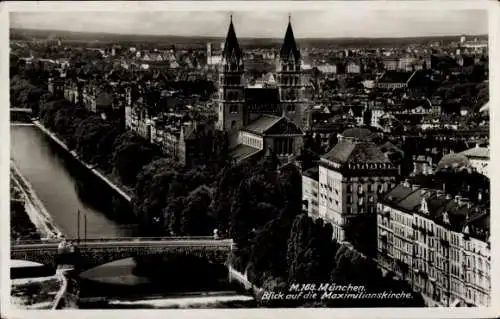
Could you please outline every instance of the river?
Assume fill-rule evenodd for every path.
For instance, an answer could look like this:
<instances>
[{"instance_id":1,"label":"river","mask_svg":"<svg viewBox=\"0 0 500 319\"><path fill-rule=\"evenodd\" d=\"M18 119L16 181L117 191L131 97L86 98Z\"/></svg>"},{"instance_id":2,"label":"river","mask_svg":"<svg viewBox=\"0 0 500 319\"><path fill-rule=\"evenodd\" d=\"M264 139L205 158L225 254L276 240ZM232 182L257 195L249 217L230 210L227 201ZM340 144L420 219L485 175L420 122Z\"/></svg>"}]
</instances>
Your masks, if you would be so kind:
<instances>
[{"instance_id":1,"label":"river","mask_svg":"<svg viewBox=\"0 0 500 319\"><path fill-rule=\"evenodd\" d=\"M78 211L81 210L80 235L83 239L84 230L83 215L87 215L87 238L122 237L137 236L138 232L134 224L118 222L116 218L107 217L124 214L123 209L118 209L118 213L111 212L112 208L103 208L90 202L105 202L104 207L116 207L116 203L120 196L115 193L109 186L100 180L34 125L11 125L10 129L11 137L11 158L15 163L22 175L32 186L38 197L52 217L56 225L65 236L71 238L77 238ZM228 283L223 285L228 290L224 294L201 290L193 295L185 296L181 293L177 296L146 298L139 298L126 301L118 299L108 300L104 303L92 303L83 305L83 307L104 309L109 308L144 308L163 309L168 308L203 307L255 307L255 299L247 293L241 294L240 289ZM118 207L131 206L123 198ZM179 272L179 277L188 276ZM87 190L82 192L82 187Z\"/></svg>"},{"instance_id":2,"label":"river","mask_svg":"<svg viewBox=\"0 0 500 319\"><path fill-rule=\"evenodd\" d=\"M91 205L89 200L83 200L76 180L81 180L81 174L87 174L85 180L90 180L94 176L87 176L92 174L79 165L73 158L65 155L53 141L35 126L19 126L11 125L10 129L11 137L11 156L22 174L32 185L39 198L51 215L58 228L69 238L78 238L78 213L80 209L80 237L84 238L85 228L87 238L120 237L135 236L135 225L119 222L110 218L110 214L106 208ZM96 190L95 194L99 193L99 200L102 201L102 192ZM106 201L111 202L110 194ZM94 185L86 186L91 189ZM84 221L86 216L86 228Z\"/></svg>"}]
</instances>

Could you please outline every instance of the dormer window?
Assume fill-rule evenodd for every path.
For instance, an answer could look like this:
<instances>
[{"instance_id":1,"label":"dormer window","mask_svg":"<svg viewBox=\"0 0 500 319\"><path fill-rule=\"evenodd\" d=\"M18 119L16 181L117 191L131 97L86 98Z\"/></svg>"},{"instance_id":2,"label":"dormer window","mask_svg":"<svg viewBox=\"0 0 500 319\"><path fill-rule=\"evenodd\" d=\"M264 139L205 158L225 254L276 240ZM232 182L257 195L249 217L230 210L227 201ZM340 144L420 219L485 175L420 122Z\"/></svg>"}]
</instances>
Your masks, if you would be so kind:
<instances>
[{"instance_id":1,"label":"dormer window","mask_svg":"<svg viewBox=\"0 0 500 319\"><path fill-rule=\"evenodd\" d=\"M463 230L463 233L468 235L469 233L469 227L470 226L466 225Z\"/></svg>"},{"instance_id":2,"label":"dormer window","mask_svg":"<svg viewBox=\"0 0 500 319\"><path fill-rule=\"evenodd\" d=\"M450 224L449 216L447 212L444 212L442 217L443 219L443 223L448 224Z\"/></svg>"},{"instance_id":3,"label":"dormer window","mask_svg":"<svg viewBox=\"0 0 500 319\"><path fill-rule=\"evenodd\" d=\"M427 202L425 198L423 198L421 202L421 204L420 211L425 214L427 215L429 214Z\"/></svg>"}]
</instances>

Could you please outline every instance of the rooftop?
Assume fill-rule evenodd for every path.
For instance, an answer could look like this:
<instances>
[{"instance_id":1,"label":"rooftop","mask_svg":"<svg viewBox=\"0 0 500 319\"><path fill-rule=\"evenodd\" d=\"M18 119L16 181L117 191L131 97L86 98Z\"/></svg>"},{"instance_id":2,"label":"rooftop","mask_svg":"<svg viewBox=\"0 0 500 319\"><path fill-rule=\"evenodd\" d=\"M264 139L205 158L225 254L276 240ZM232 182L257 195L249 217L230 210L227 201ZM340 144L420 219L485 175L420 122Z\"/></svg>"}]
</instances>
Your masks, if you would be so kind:
<instances>
[{"instance_id":1,"label":"rooftop","mask_svg":"<svg viewBox=\"0 0 500 319\"><path fill-rule=\"evenodd\" d=\"M237 162L243 161L244 160L256 154L262 150L253 147L241 144L240 144L237 146L229 152L230 157L236 161Z\"/></svg>"},{"instance_id":2,"label":"rooftop","mask_svg":"<svg viewBox=\"0 0 500 319\"><path fill-rule=\"evenodd\" d=\"M282 46L280 50L280 58L283 60L288 60L291 55L294 58L295 62L298 62L300 58L300 52L297 47L293 32L292 26L291 25L291 21L289 21Z\"/></svg>"},{"instance_id":3,"label":"rooftop","mask_svg":"<svg viewBox=\"0 0 500 319\"><path fill-rule=\"evenodd\" d=\"M378 82L383 83L407 83L410 79L413 73L412 72L394 71L386 71L379 80Z\"/></svg>"},{"instance_id":4,"label":"rooftop","mask_svg":"<svg viewBox=\"0 0 500 319\"><path fill-rule=\"evenodd\" d=\"M489 212L477 206L473 206L470 202L460 197L451 198L436 190L426 189L418 187L412 187L403 184L399 184L385 195L381 200L381 202L402 212L421 215L432 220L438 224L456 232L462 232L465 225L470 224L474 226L474 230L469 234L482 240L486 240L488 236L484 235L489 232Z\"/></svg>"},{"instance_id":5,"label":"rooftop","mask_svg":"<svg viewBox=\"0 0 500 319\"><path fill-rule=\"evenodd\" d=\"M489 148L483 147L476 147L469 149L458 154L460 154L465 156L468 158L477 158L488 159L490 158L489 153Z\"/></svg>"},{"instance_id":6,"label":"rooftop","mask_svg":"<svg viewBox=\"0 0 500 319\"><path fill-rule=\"evenodd\" d=\"M296 125L287 118L264 114L259 118L253 122L242 129L242 130L246 131L260 135L270 134L277 135L282 134L301 135L304 133Z\"/></svg>"},{"instance_id":7,"label":"rooftop","mask_svg":"<svg viewBox=\"0 0 500 319\"><path fill-rule=\"evenodd\" d=\"M366 128L348 128L341 133L342 138L347 138L363 140L370 140L372 136L372 131Z\"/></svg>"},{"instance_id":8,"label":"rooftop","mask_svg":"<svg viewBox=\"0 0 500 319\"><path fill-rule=\"evenodd\" d=\"M316 181L319 181L319 167L317 166L315 166L303 172L303 176L309 177L310 178Z\"/></svg>"},{"instance_id":9,"label":"rooftop","mask_svg":"<svg viewBox=\"0 0 500 319\"><path fill-rule=\"evenodd\" d=\"M341 140L334 148L321 157L340 164L353 163L390 163L389 159L384 154L376 144L371 142L356 142Z\"/></svg>"}]
</instances>

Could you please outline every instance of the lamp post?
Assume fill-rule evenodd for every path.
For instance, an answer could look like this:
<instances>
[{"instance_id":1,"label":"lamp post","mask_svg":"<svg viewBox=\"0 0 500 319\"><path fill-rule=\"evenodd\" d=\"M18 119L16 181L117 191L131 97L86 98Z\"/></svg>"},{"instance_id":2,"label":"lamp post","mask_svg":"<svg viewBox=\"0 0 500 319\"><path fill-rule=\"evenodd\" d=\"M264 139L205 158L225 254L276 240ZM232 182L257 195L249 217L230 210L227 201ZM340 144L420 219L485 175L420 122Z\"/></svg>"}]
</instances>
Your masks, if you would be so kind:
<instances>
[{"instance_id":1,"label":"lamp post","mask_svg":"<svg viewBox=\"0 0 500 319\"><path fill-rule=\"evenodd\" d=\"M78 208L77 219L77 244L79 244L80 240L80 214L81 214L79 209Z\"/></svg>"},{"instance_id":2,"label":"lamp post","mask_svg":"<svg viewBox=\"0 0 500 319\"><path fill-rule=\"evenodd\" d=\"M87 242L87 216L85 212L84 219L84 241Z\"/></svg>"}]
</instances>

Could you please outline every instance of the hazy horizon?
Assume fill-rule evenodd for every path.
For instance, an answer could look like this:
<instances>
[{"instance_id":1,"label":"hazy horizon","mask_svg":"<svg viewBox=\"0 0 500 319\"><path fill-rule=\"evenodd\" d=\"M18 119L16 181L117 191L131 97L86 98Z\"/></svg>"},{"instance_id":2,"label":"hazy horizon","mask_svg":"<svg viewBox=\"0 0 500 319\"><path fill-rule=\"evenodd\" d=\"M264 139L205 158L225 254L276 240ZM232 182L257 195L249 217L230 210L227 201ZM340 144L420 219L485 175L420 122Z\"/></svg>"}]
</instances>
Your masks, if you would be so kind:
<instances>
[{"instance_id":1,"label":"hazy horizon","mask_svg":"<svg viewBox=\"0 0 500 319\"><path fill-rule=\"evenodd\" d=\"M404 10L358 10L341 9L317 11L272 11L268 12L238 11L203 11L133 12L10 12L10 28L91 33L104 33L122 35L199 37L225 37L227 30L231 13L238 38L282 38L290 15L296 38L388 38L469 35L485 35L488 31L488 16L486 10L432 10L426 11Z\"/></svg>"}]
</instances>

